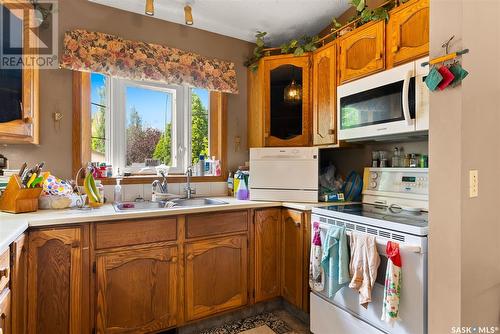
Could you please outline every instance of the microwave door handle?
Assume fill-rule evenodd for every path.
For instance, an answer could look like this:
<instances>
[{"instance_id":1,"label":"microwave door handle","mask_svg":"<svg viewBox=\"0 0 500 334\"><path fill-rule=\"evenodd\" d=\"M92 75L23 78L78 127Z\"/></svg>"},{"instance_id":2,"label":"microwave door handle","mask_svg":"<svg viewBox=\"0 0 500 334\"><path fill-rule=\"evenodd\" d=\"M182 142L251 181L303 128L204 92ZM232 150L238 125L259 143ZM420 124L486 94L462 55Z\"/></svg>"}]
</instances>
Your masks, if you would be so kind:
<instances>
[{"instance_id":1,"label":"microwave door handle","mask_svg":"<svg viewBox=\"0 0 500 334\"><path fill-rule=\"evenodd\" d=\"M413 124L410 113L409 106L409 95L410 81L413 75L413 71L408 71L403 82L402 100L403 114L407 124L411 126Z\"/></svg>"}]
</instances>

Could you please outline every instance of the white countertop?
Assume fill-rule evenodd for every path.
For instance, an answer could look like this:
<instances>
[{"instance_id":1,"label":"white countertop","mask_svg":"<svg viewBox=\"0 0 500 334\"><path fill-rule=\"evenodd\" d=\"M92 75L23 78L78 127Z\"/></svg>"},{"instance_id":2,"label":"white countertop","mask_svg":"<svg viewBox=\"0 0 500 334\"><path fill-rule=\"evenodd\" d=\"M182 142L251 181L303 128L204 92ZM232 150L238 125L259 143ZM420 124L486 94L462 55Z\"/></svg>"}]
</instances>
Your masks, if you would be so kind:
<instances>
[{"instance_id":1,"label":"white countertop","mask_svg":"<svg viewBox=\"0 0 500 334\"><path fill-rule=\"evenodd\" d=\"M226 210L248 209L255 208L276 207L280 206L305 211L310 211L313 207L333 205L336 203L301 203L281 202L259 201L244 201L238 200L232 197L216 197L229 204L221 205L198 207L185 207L134 211L116 212L111 204L106 204L97 209L87 210L72 209L56 210L42 210L32 213L18 214L0 213L0 252L2 252L20 235L29 227L35 227L66 224L104 221L164 216L188 214Z\"/></svg>"}]
</instances>

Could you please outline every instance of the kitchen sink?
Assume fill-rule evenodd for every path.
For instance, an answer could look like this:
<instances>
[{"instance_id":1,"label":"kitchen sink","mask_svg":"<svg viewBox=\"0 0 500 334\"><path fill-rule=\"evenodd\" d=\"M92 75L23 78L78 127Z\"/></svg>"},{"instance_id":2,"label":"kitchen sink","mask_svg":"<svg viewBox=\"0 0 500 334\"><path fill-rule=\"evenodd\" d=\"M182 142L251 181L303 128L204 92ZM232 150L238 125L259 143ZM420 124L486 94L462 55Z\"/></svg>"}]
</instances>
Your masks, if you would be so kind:
<instances>
[{"instance_id":1,"label":"kitchen sink","mask_svg":"<svg viewBox=\"0 0 500 334\"><path fill-rule=\"evenodd\" d=\"M191 199L177 199L170 201L164 201L154 202L150 201L136 202L132 201L128 202L114 203L113 205L116 211L133 211L154 210L158 210L171 208L190 207L198 207L218 205L224 205L229 203L220 200L208 198L193 198Z\"/></svg>"}]
</instances>

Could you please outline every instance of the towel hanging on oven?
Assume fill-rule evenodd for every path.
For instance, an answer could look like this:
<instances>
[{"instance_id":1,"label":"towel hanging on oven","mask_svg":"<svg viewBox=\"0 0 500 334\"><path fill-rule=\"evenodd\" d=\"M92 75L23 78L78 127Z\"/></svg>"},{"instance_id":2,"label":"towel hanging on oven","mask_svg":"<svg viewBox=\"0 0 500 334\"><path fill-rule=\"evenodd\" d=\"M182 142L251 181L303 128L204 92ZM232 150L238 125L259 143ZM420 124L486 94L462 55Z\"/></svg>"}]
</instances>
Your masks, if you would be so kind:
<instances>
[{"instance_id":1,"label":"towel hanging on oven","mask_svg":"<svg viewBox=\"0 0 500 334\"><path fill-rule=\"evenodd\" d=\"M387 241L386 251L388 259L385 280L383 304L382 315L381 319L392 326L395 321L399 319L399 307L402 277L402 263L399 248L399 244L391 241Z\"/></svg>"},{"instance_id":2,"label":"towel hanging on oven","mask_svg":"<svg viewBox=\"0 0 500 334\"><path fill-rule=\"evenodd\" d=\"M310 258L310 262L309 283L311 289L318 292L324 290L324 271L321 265L322 251L322 245L321 240L319 223L315 222L313 225L314 234L311 246Z\"/></svg>"},{"instance_id":3,"label":"towel hanging on oven","mask_svg":"<svg viewBox=\"0 0 500 334\"><path fill-rule=\"evenodd\" d=\"M347 242L346 231L344 227L332 226L327 231L324 242L321 263L325 275L328 289L327 293L330 298L339 290L348 283L350 279L349 274L349 259Z\"/></svg>"}]
</instances>

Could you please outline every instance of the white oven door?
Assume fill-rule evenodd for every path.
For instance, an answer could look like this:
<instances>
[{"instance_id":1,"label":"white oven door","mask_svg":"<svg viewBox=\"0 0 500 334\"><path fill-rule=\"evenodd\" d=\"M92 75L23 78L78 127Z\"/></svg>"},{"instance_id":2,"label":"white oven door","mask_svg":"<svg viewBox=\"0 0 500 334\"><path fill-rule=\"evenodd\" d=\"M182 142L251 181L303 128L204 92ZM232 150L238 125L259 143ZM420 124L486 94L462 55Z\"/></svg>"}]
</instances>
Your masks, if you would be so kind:
<instances>
[{"instance_id":1,"label":"white oven door","mask_svg":"<svg viewBox=\"0 0 500 334\"><path fill-rule=\"evenodd\" d=\"M400 319L392 327L381 320L385 274L387 263L386 244L388 240L377 236L377 247L381 260L375 285L372 291L372 301L366 309L360 305L358 293L348 287L344 287L335 294L332 299L327 297L328 286L321 292L312 292L329 304L314 308L311 302L311 323L318 318L318 313L314 310L325 309L331 309L330 318L343 319L344 326L353 326L347 331L337 331L333 326L328 334L345 333L357 334L357 330L368 324L376 329L362 333L375 333L379 331L392 334L416 334L427 333L427 253L416 253L411 250L405 250L405 242L399 242L402 260L402 285L399 309ZM328 227L321 223L321 238L324 239ZM417 237L409 236L412 246ZM314 334L327 334L320 330ZM426 236L421 243L426 245ZM316 298L316 304L322 302ZM313 223L318 220L313 217ZM311 324L311 329L316 325ZM327 277L324 282L328 282Z\"/></svg>"},{"instance_id":2,"label":"white oven door","mask_svg":"<svg viewBox=\"0 0 500 334\"><path fill-rule=\"evenodd\" d=\"M337 88L337 103L339 139L343 140L356 139L411 132L415 131L415 111L416 105L415 92L415 61L410 63L342 85Z\"/></svg>"}]
</instances>

